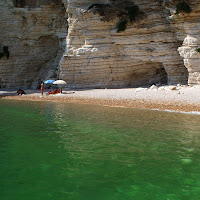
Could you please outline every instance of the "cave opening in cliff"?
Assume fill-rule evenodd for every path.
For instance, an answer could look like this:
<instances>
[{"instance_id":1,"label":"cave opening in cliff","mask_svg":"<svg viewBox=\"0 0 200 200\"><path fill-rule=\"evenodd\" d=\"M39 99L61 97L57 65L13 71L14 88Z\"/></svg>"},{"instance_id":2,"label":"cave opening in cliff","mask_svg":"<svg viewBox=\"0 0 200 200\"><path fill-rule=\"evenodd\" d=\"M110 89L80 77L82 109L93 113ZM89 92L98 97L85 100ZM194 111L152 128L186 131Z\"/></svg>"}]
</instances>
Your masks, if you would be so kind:
<instances>
[{"instance_id":1,"label":"cave opening in cliff","mask_svg":"<svg viewBox=\"0 0 200 200\"><path fill-rule=\"evenodd\" d=\"M162 63L149 63L141 66L135 70L133 72L130 77L130 82L128 86L133 87L148 87L154 84L155 85L167 85L168 83L168 76L166 72L164 67L163 67Z\"/></svg>"}]
</instances>

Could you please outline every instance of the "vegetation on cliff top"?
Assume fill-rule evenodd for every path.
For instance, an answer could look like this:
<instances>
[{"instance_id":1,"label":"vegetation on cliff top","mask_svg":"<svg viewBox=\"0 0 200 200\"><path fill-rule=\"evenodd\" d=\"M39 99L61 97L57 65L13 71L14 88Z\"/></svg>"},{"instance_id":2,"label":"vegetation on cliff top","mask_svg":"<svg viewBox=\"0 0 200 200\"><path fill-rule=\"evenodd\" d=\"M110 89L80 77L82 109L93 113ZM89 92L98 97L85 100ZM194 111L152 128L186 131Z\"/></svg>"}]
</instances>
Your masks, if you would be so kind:
<instances>
[{"instance_id":1,"label":"vegetation on cliff top","mask_svg":"<svg viewBox=\"0 0 200 200\"><path fill-rule=\"evenodd\" d=\"M137 21L138 20L142 19L143 14L144 13L140 11L138 6L134 4L134 2L130 0L110 0L110 3L108 4L93 4L87 9L90 10L94 13L98 13L102 18L103 21L111 21L117 18L118 19L117 28L117 32L120 32L125 30L127 26L128 23L132 24L132 23Z\"/></svg>"},{"instance_id":2,"label":"vegetation on cliff top","mask_svg":"<svg viewBox=\"0 0 200 200\"><path fill-rule=\"evenodd\" d=\"M183 13L190 13L191 11L191 9L189 5L186 1L182 1L176 4L176 14Z\"/></svg>"},{"instance_id":3,"label":"vegetation on cliff top","mask_svg":"<svg viewBox=\"0 0 200 200\"><path fill-rule=\"evenodd\" d=\"M197 48L194 50L198 53L200 53L200 48Z\"/></svg>"},{"instance_id":4,"label":"vegetation on cliff top","mask_svg":"<svg viewBox=\"0 0 200 200\"><path fill-rule=\"evenodd\" d=\"M54 4L59 5L57 4L62 4L62 0L12 0L14 6L16 7L23 8L27 6L30 7L39 7L43 5Z\"/></svg>"},{"instance_id":5,"label":"vegetation on cliff top","mask_svg":"<svg viewBox=\"0 0 200 200\"><path fill-rule=\"evenodd\" d=\"M144 13L140 11L139 7L137 5L136 6L132 0L110 0L110 3L104 4L98 4L100 3L93 4L87 9L90 10L94 13L98 13L102 18L102 21L111 21L117 18L118 18L117 28L117 32L120 32L125 30L129 22L129 24L131 24L142 19L144 15ZM190 6L189 5L186 1L187 0L173 0L169 2L176 7L176 14L185 13L189 13L192 11ZM158 0L160 3L164 1L162 0Z\"/></svg>"}]
</instances>

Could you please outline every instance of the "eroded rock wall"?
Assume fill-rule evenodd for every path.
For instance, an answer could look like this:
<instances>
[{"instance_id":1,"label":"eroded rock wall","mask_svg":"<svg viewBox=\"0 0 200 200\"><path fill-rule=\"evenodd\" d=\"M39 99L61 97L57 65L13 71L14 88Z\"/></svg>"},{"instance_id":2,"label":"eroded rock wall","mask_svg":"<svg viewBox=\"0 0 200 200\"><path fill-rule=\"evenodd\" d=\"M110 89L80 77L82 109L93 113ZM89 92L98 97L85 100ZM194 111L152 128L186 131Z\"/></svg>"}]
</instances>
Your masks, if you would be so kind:
<instances>
[{"instance_id":1,"label":"eroded rock wall","mask_svg":"<svg viewBox=\"0 0 200 200\"><path fill-rule=\"evenodd\" d=\"M197 50L200 46L200 38L195 36L191 34L192 35L189 35L185 38L182 46L178 49L180 54L184 59L184 63L189 72L188 83L190 85L200 85L200 52L197 51Z\"/></svg>"},{"instance_id":2,"label":"eroded rock wall","mask_svg":"<svg viewBox=\"0 0 200 200\"><path fill-rule=\"evenodd\" d=\"M188 14L171 15L170 19L172 30L175 32L177 40L180 41L181 44L178 49L179 53L183 60L184 64L187 69L189 73L188 80L188 84L191 85L199 85L200 83L200 54L196 51L200 46L200 1L198 0L191 0L187 2L189 2L192 9L192 12Z\"/></svg>"},{"instance_id":3,"label":"eroded rock wall","mask_svg":"<svg viewBox=\"0 0 200 200\"><path fill-rule=\"evenodd\" d=\"M135 5L138 5L140 9L144 14L143 18L132 24L129 23L125 31L117 32L117 27L118 19L115 18L110 21L102 21L102 16L87 9L92 5L96 3L101 4L109 4L111 0L6 0L0 1L0 26L1 30L0 35L0 87L17 87L36 88L40 82L50 78L58 78L63 79L67 82L69 87L113 88L147 86L154 84L188 84L192 85L200 83L200 54L195 51L199 47L200 23L200 4L199 0L187 0L192 9L191 13L175 15L176 3L181 0L134 0ZM9 55L5 54L3 47L8 47ZM120 0L112 0L113 2ZM68 23L66 20L68 15Z\"/></svg>"},{"instance_id":4,"label":"eroded rock wall","mask_svg":"<svg viewBox=\"0 0 200 200\"><path fill-rule=\"evenodd\" d=\"M199 30L199 15L197 10L199 6L198 0L193 0L191 5L194 14L188 14L172 17L175 4L165 4L170 1L144 0L136 0L134 1L144 13L144 17L140 22L128 25L125 31L117 33L116 24L115 20L107 22L101 21L102 17L97 13L95 14L87 9L94 3L109 3L109 0L78 0L68 1L68 12L69 16L68 20L69 26L67 40L66 50L61 61L60 70L60 78L66 80L70 86L77 87L126 87L130 86L133 87L149 85L157 83L168 84L188 84L188 67L178 51L178 47L182 45L184 39L190 33L186 30L192 29ZM185 19L183 16L187 16L187 23ZM199 33L195 36L199 38Z\"/></svg>"},{"instance_id":5,"label":"eroded rock wall","mask_svg":"<svg viewBox=\"0 0 200 200\"><path fill-rule=\"evenodd\" d=\"M67 33L66 10L61 1L54 0L46 2L42 0L32 1L24 1L27 3L20 6L16 7L15 0L0 0L0 12L1 16L0 21L0 54L4 46L8 47L9 55L9 60L6 56L0 57L0 87L15 88L37 88L41 81L43 81L48 78L57 78L59 71L59 62L63 54L65 47L65 40Z\"/></svg>"}]
</instances>

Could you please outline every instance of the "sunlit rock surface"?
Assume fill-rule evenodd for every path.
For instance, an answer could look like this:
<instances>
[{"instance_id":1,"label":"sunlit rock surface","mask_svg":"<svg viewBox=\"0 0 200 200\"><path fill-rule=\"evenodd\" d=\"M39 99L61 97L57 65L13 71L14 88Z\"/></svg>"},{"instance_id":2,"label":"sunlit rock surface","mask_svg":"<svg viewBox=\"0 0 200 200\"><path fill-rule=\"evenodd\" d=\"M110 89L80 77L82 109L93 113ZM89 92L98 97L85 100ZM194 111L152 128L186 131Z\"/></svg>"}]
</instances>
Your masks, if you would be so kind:
<instances>
[{"instance_id":1,"label":"sunlit rock surface","mask_svg":"<svg viewBox=\"0 0 200 200\"><path fill-rule=\"evenodd\" d=\"M7 46L9 53L9 60L5 55L0 60L0 87L13 87L36 88L40 82L50 77L56 78L59 71L59 62L63 54L65 47L65 40L67 32L66 11L61 1L52 0L47 2L43 0L29 1L23 1L17 5L15 0L1 0L0 3L0 46L0 54L2 51L3 46Z\"/></svg>"},{"instance_id":2,"label":"sunlit rock surface","mask_svg":"<svg viewBox=\"0 0 200 200\"><path fill-rule=\"evenodd\" d=\"M88 12L88 7L95 3L107 3L110 1L96 0L84 1L68 0L69 26L67 41L66 50L61 61L60 77L68 82L70 86L79 87L135 87L155 84L159 83L164 84L188 84L188 68L177 50L182 44L185 38L189 34L199 30L199 2L194 0L191 6L193 11L192 14L184 14L174 15L175 3L170 4L170 1L158 1L138 0L134 1L145 14L144 19L139 22L128 26L124 32L117 33L116 25L117 21L103 22L102 17L92 12ZM199 37L199 32L196 36Z\"/></svg>"},{"instance_id":3,"label":"sunlit rock surface","mask_svg":"<svg viewBox=\"0 0 200 200\"><path fill-rule=\"evenodd\" d=\"M4 0L0 2L0 26L1 30L0 35L0 55L4 55L3 47L8 47L9 53L9 58L5 55L0 58L0 87L28 87L36 88L40 82L50 78L58 78L66 81L69 87L92 88L106 88L137 87L161 84L199 84L200 78L199 54L194 49L199 48L200 26L200 4L199 0L188 1L191 8L192 12L188 14L175 14L176 4L180 0L135 0L134 2L144 14L143 19L135 23L128 25L125 31L117 33L116 25L118 21L117 19L107 22L102 21L102 17L98 13L94 14L89 8L93 3L110 3L109 0L29 0Z\"/></svg>"}]
</instances>

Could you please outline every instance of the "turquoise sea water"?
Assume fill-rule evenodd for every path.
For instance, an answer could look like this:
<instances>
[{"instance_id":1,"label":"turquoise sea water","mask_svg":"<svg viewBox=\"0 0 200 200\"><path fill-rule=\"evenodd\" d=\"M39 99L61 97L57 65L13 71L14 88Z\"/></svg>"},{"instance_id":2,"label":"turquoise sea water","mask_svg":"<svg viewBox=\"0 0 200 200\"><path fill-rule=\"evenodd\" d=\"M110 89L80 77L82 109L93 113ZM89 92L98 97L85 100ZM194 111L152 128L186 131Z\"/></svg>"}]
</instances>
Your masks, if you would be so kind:
<instances>
[{"instance_id":1,"label":"turquoise sea water","mask_svg":"<svg viewBox=\"0 0 200 200\"><path fill-rule=\"evenodd\" d=\"M200 116L196 115L132 109L85 105L43 102L8 101L0 100L0 200L7 200L199 200L200 194Z\"/></svg>"}]
</instances>

